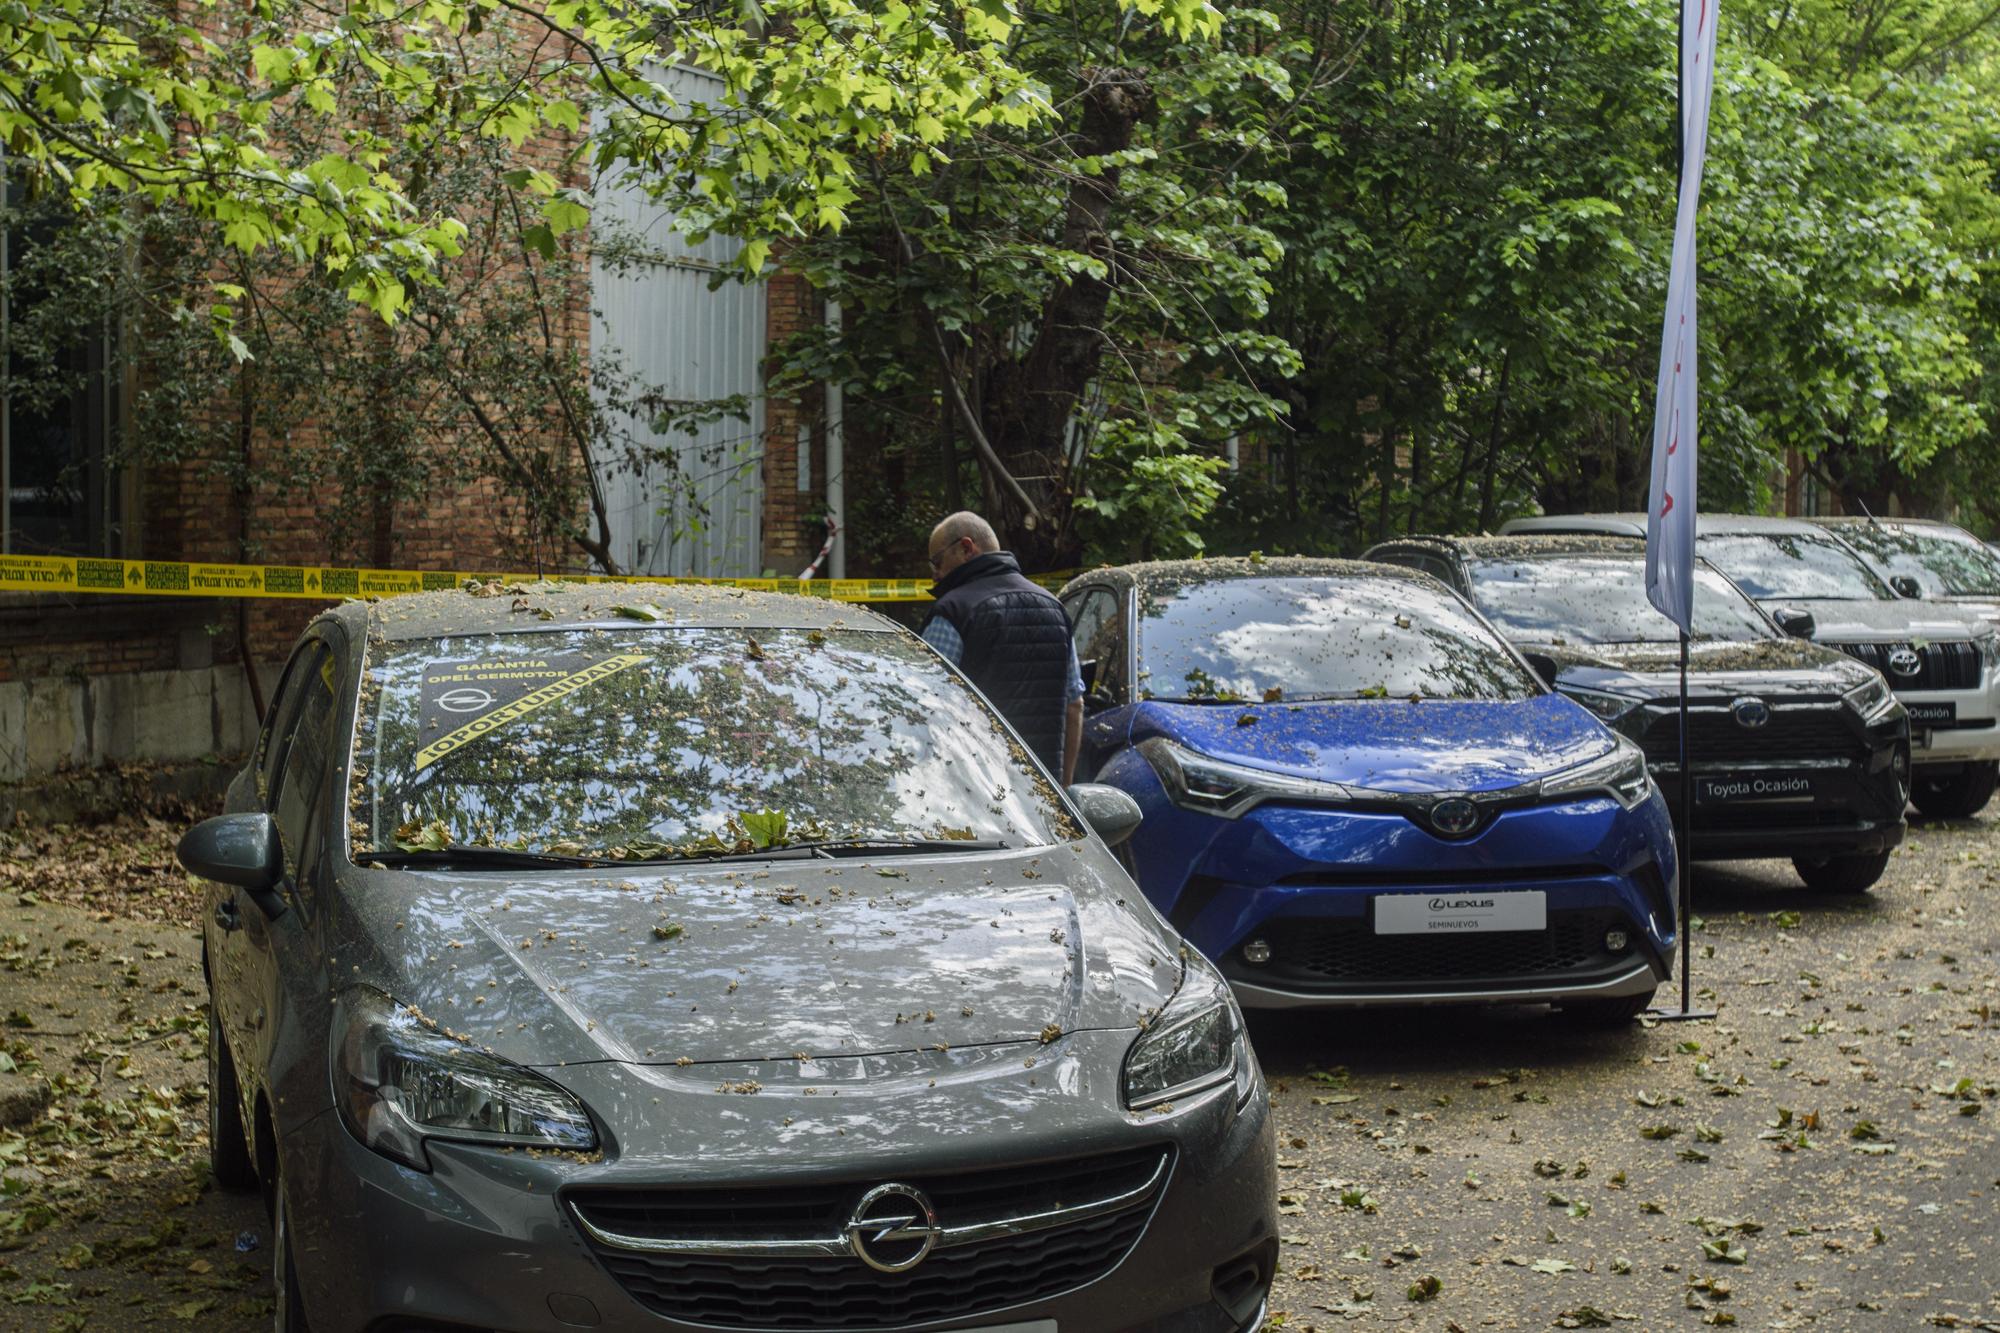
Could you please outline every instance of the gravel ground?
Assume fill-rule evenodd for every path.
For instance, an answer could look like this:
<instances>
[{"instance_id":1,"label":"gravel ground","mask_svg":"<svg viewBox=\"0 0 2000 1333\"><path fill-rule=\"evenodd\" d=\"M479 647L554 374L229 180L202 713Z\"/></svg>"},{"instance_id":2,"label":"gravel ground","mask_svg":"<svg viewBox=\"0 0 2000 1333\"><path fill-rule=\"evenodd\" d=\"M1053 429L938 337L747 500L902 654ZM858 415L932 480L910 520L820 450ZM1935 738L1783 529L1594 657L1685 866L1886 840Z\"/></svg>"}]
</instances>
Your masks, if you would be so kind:
<instances>
[{"instance_id":1,"label":"gravel ground","mask_svg":"<svg viewBox=\"0 0 2000 1333\"><path fill-rule=\"evenodd\" d=\"M1805 893L1781 864L1747 863L1697 873L1696 981L1714 1022L1578 1033L1538 1010L1292 1015L1253 1023L1279 1122L1285 1241L1271 1327L1296 1331L1394 1322L1425 1330L1574 1327L1906 1330L1927 1327L2000 1329L2000 1109L1999 916L1989 910L2000 822L1917 829L1876 892L1852 901ZM268 1229L256 1199L219 1192L205 1177L201 983L193 897L171 862L172 824L130 820L103 828L0 835L0 964L0 1330L57 1330L198 1326L212 1333L269 1327Z\"/></svg>"}]
</instances>

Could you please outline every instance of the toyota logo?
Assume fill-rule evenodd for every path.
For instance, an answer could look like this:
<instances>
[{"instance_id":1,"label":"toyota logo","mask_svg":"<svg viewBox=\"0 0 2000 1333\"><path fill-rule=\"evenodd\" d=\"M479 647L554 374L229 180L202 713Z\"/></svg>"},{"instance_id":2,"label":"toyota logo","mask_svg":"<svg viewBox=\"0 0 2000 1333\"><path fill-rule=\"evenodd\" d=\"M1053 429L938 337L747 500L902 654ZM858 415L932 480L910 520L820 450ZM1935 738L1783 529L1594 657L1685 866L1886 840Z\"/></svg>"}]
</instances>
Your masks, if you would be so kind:
<instances>
[{"instance_id":1,"label":"toyota logo","mask_svg":"<svg viewBox=\"0 0 2000 1333\"><path fill-rule=\"evenodd\" d=\"M1432 806L1429 815L1432 826L1440 834L1451 837L1461 836L1471 831L1479 822L1480 816L1478 808L1471 800L1461 797L1450 797L1439 801Z\"/></svg>"},{"instance_id":2,"label":"toyota logo","mask_svg":"<svg viewBox=\"0 0 2000 1333\"><path fill-rule=\"evenodd\" d=\"M943 1234L929 1200L919 1189L899 1183L888 1183L874 1187L862 1196L843 1231L853 1253L870 1267L884 1273L898 1273L913 1268L929 1254Z\"/></svg>"},{"instance_id":3,"label":"toyota logo","mask_svg":"<svg viewBox=\"0 0 2000 1333\"><path fill-rule=\"evenodd\" d=\"M1902 646L1894 649L1888 654L1887 661L1890 670L1900 676L1908 677L1917 675L1921 669L1922 660L1918 652L1912 647Z\"/></svg>"},{"instance_id":4,"label":"toyota logo","mask_svg":"<svg viewBox=\"0 0 2000 1333\"><path fill-rule=\"evenodd\" d=\"M1734 701L1731 706L1731 714L1738 725L1747 729L1761 728L1767 724L1772 716L1769 705L1763 699L1752 697L1744 697Z\"/></svg>"}]
</instances>

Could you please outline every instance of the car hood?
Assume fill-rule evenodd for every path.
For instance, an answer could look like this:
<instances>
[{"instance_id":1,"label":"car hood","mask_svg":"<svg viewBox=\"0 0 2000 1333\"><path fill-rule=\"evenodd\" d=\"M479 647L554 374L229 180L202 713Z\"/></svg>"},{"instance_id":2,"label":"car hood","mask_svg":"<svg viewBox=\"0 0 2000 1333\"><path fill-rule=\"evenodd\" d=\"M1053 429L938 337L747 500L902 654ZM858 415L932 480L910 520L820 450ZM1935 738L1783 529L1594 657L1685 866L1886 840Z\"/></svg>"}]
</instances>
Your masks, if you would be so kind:
<instances>
[{"instance_id":1,"label":"car hood","mask_svg":"<svg viewBox=\"0 0 2000 1333\"><path fill-rule=\"evenodd\" d=\"M629 876L577 870L542 874L346 870L334 906L343 919L328 924L340 976L372 985L472 1043L528 1066L607 1061L660 1064L813 1059L1043 1041L1049 1033L1132 1026L1170 999L1182 979L1179 946L1102 848L1083 842L1022 851L831 862L769 861L703 869L636 868Z\"/></svg>"},{"instance_id":2,"label":"car hood","mask_svg":"<svg viewBox=\"0 0 2000 1333\"><path fill-rule=\"evenodd\" d=\"M1814 639L1821 642L1880 642L1915 638L1933 640L1966 640L1988 632L1976 615L1962 608L1914 600L1874 601L1823 599L1773 598L1759 601L1768 611L1782 606L1812 612L1816 624Z\"/></svg>"},{"instance_id":3,"label":"car hood","mask_svg":"<svg viewBox=\"0 0 2000 1333\"><path fill-rule=\"evenodd\" d=\"M1409 701L1401 699L1223 705L1146 702L1134 714L1133 741L1159 735L1214 758L1309 778L1392 792L1503 790L1608 753L1615 741L1593 717L1561 695L1549 694L1513 702Z\"/></svg>"},{"instance_id":4,"label":"car hood","mask_svg":"<svg viewBox=\"0 0 2000 1333\"><path fill-rule=\"evenodd\" d=\"M1989 624L2000 624L2000 598L1979 594L1944 595L1931 599L1945 604L1953 613L1968 617L1975 616Z\"/></svg>"},{"instance_id":5,"label":"car hood","mask_svg":"<svg viewBox=\"0 0 2000 1333\"><path fill-rule=\"evenodd\" d=\"M1689 645L1689 685L1691 694L1828 696L1845 693L1865 683L1876 673L1840 651L1801 640L1773 639L1738 641L1697 640ZM1560 685L1653 696L1678 694L1679 652L1678 644L1519 644L1523 650L1546 654L1557 663Z\"/></svg>"}]
</instances>

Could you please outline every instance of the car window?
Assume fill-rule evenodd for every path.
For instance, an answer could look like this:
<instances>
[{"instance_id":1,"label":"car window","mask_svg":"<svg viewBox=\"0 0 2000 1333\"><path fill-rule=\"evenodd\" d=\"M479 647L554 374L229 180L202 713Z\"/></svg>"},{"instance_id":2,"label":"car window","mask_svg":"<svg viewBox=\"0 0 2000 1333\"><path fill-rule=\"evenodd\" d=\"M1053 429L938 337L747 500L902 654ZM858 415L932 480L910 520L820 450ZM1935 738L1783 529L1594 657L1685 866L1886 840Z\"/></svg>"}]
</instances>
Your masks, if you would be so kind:
<instances>
[{"instance_id":1,"label":"car window","mask_svg":"<svg viewBox=\"0 0 2000 1333\"><path fill-rule=\"evenodd\" d=\"M1492 632L1455 595L1412 578L1373 576L1155 580L1142 586L1139 605L1140 688L1145 697L1193 701L1222 701L1377 698L1518 699L1541 693L1540 687Z\"/></svg>"},{"instance_id":2,"label":"car window","mask_svg":"<svg viewBox=\"0 0 2000 1333\"><path fill-rule=\"evenodd\" d=\"M1072 614L1072 640L1079 663L1096 662L1092 683L1093 690L1101 689L1116 699L1123 684L1123 650L1119 599L1107 589L1093 589L1084 594Z\"/></svg>"},{"instance_id":3,"label":"car window","mask_svg":"<svg viewBox=\"0 0 2000 1333\"><path fill-rule=\"evenodd\" d=\"M1644 556L1605 555L1467 561L1473 602L1511 638L1542 643L1641 643L1677 641L1678 629L1646 600ZM1693 637L1699 640L1747 640L1780 637L1764 615L1713 568L1703 563L1696 566Z\"/></svg>"},{"instance_id":4,"label":"car window","mask_svg":"<svg viewBox=\"0 0 2000 1333\"><path fill-rule=\"evenodd\" d=\"M1851 550L1822 533L1723 533L1703 533L1698 540L1699 552L1755 599L1894 600L1894 594Z\"/></svg>"},{"instance_id":5,"label":"car window","mask_svg":"<svg viewBox=\"0 0 2000 1333\"><path fill-rule=\"evenodd\" d=\"M288 871L297 876L309 820L335 754L333 735L338 683L331 655L322 644L308 661L296 721L283 757L274 812L287 853Z\"/></svg>"},{"instance_id":6,"label":"car window","mask_svg":"<svg viewBox=\"0 0 2000 1333\"><path fill-rule=\"evenodd\" d=\"M732 848L741 842L834 838L997 839L1014 846L1043 845L1066 833L1058 798L983 701L914 636L879 631L712 628L579 630L395 641L371 646L357 730L351 813L355 856L420 838L574 854L656 857Z\"/></svg>"},{"instance_id":7,"label":"car window","mask_svg":"<svg viewBox=\"0 0 2000 1333\"><path fill-rule=\"evenodd\" d=\"M316 638L304 642L295 650L281 678L278 690L266 710L257 748L257 785L260 800L268 811L275 796L274 784L305 682L311 674L310 668L304 665L322 646Z\"/></svg>"},{"instance_id":8,"label":"car window","mask_svg":"<svg viewBox=\"0 0 2000 1333\"><path fill-rule=\"evenodd\" d=\"M1955 530L1849 523L1838 528L1838 536L1859 549L1884 575L1912 577L1927 596L2000 596L2000 557L1970 534Z\"/></svg>"}]
</instances>

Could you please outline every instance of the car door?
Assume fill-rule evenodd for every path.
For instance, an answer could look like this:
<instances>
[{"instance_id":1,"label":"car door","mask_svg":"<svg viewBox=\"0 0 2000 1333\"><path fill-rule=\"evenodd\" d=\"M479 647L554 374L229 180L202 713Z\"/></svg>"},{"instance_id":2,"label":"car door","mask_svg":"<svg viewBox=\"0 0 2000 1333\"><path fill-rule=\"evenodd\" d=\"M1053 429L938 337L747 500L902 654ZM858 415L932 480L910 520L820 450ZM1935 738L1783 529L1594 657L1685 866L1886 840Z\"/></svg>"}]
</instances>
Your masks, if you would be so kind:
<instances>
[{"instance_id":1,"label":"car door","mask_svg":"<svg viewBox=\"0 0 2000 1333\"><path fill-rule=\"evenodd\" d=\"M250 1050L248 1020L258 1006L244 932L246 915L261 915L246 892L234 886L212 882L207 887L204 922L212 1005L239 1069ZM305 690L305 683L324 648L317 638L302 641L286 667L265 717L251 765L232 787L228 807L231 813L269 812Z\"/></svg>"},{"instance_id":2,"label":"car door","mask_svg":"<svg viewBox=\"0 0 2000 1333\"><path fill-rule=\"evenodd\" d=\"M279 888L287 910L273 919L247 903L242 922L249 1007L244 1024L258 1080L278 1093L271 1098L283 1125L284 1107L309 1108L317 1103L313 1095L283 1096L287 1078L300 1064L306 1043L298 1040L302 1027L317 1031L325 1003L324 972L314 929L324 893L330 818L336 811L345 756L338 733L344 687L338 631L331 628L302 666L305 677L271 794L271 809L283 846L284 872ZM324 1050L320 1050L303 1075L324 1080Z\"/></svg>"},{"instance_id":3,"label":"car door","mask_svg":"<svg viewBox=\"0 0 2000 1333\"><path fill-rule=\"evenodd\" d=\"M1076 779L1090 781L1122 743L1129 728L1129 637L1124 633L1125 601L1117 589L1095 585L1074 596L1068 607L1073 625L1073 643L1086 680L1085 715Z\"/></svg>"}]
</instances>

